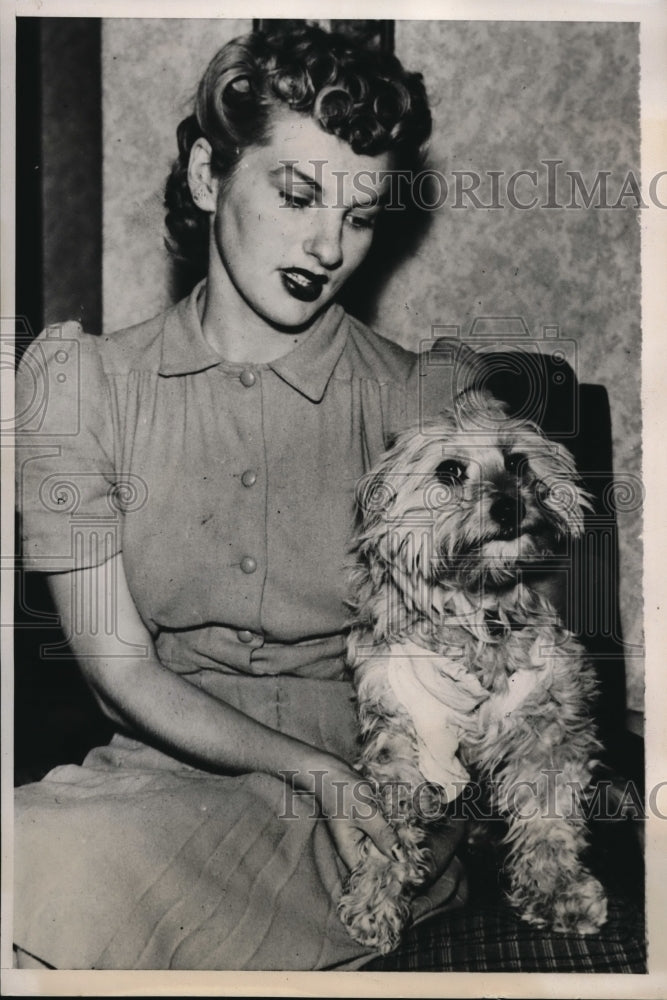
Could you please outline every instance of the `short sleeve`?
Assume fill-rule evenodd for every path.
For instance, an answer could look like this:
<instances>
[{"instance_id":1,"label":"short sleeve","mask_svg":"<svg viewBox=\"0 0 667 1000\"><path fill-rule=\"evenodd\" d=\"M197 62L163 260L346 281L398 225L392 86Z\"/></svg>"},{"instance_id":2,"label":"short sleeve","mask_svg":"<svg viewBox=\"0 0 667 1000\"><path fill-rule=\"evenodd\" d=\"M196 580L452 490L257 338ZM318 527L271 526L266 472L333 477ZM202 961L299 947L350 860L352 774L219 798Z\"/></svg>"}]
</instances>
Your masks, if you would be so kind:
<instances>
[{"instance_id":1,"label":"short sleeve","mask_svg":"<svg viewBox=\"0 0 667 1000\"><path fill-rule=\"evenodd\" d=\"M114 465L113 429L111 399L95 336L85 334L78 323L69 323L45 329L25 351L18 368L16 384L16 500L21 519L24 567L45 572L62 572L91 567L103 563L121 550L121 513L118 502L118 485Z\"/></svg>"}]
</instances>

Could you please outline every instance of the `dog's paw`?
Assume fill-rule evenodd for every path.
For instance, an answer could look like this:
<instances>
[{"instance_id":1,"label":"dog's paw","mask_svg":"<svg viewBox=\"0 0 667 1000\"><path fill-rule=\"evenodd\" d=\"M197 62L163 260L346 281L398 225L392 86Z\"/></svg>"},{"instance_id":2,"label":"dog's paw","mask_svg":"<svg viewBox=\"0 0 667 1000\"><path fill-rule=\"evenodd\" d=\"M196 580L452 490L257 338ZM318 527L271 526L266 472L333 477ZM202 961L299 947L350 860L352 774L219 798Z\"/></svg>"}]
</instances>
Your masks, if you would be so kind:
<instances>
[{"instance_id":1,"label":"dog's paw","mask_svg":"<svg viewBox=\"0 0 667 1000\"><path fill-rule=\"evenodd\" d=\"M398 907L386 901L379 907L374 907L361 901L351 894L345 894L338 903L338 915L352 938L366 947L386 954L394 950L399 943L404 922L404 918Z\"/></svg>"},{"instance_id":2,"label":"dog's paw","mask_svg":"<svg viewBox=\"0 0 667 1000\"><path fill-rule=\"evenodd\" d=\"M607 920L607 900L601 884L590 875L583 875L578 881L574 881L563 887L548 900L537 898L522 908L521 916L523 920L536 927L549 927L557 933L573 933L584 935L596 933Z\"/></svg>"},{"instance_id":3,"label":"dog's paw","mask_svg":"<svg viewBox=\"0 0 667 1000\"><path fill-rule=\"evenodd\" d=\"M596 933L607 920L607 900L601 884L591 876L587 876L573 883L554 900L552 925L554 930L560 932L574 932L584 935Z\"/></svg>"}]
</instances>

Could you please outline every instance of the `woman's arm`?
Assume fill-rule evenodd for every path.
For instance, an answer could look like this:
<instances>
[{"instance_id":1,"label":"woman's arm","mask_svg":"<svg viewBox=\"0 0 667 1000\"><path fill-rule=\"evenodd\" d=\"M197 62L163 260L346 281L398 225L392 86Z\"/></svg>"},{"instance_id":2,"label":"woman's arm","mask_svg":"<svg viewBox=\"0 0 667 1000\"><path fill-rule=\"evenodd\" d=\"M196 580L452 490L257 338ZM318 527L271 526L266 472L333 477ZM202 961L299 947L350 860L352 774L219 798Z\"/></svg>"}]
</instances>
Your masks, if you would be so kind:
<instances>
[{"instance_id":1,"label":"woman's arm","mask_svg":"<svg viewBox=\"0 0 667 1000\"><path fill-rule=\"evenodd\" d=\"M371 816L354 814L353 786L360 776L344 761L297 739L275 731L189 683L160 663L151 635L141 620L129 590L120 554L100 566L47 576L50 589L71 645L84 676L103 712L114 722L174 755L215 771L229 773L264 772L284 779L284 772L293 772L295 788L315 792L342 861L350 868L357 862L356 847L364 835L370 836L380 850L387 854L399 844L393 829L376 810ZM86 604L94 599L113 611L118 635L109 637L87 623L94 618ZM313 772L324 772L316 788ZM136 647L146 649L146 655L137 655ZM128 656L123 650L134 647L135 652Z\"/></svg>"}]
</instances>

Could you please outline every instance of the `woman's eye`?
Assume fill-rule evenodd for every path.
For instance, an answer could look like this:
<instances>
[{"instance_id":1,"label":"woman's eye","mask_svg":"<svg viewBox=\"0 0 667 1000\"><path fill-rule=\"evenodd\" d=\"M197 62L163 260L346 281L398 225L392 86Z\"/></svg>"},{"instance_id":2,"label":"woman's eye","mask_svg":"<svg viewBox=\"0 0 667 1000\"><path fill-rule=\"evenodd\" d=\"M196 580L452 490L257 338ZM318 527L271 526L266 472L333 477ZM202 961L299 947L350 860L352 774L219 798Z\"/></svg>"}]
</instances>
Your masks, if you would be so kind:
<instances>
[{"instance_id":1,"label":"woman's eye","mask_svg":"<svg viewBox=\"0 0 667 1000\"><path fill-rule=\"evenodd\" d=\"M280 190L279 194L283 201L283 204L293 208L304 208L308 207L312 204L311 200L302 196L298 196L291 192L284 190Z\"/></svg>"},{"instance_id":2,"label":"woman's eye","mask_svg":"<svg viewBox=\"0 0 667 1000\"><path fill-rule=\"evenodd\" d=\"M435 471L438 481L444 485L455 485L461 483L465 475L465 466L460 462L456 460L446 460L439 464Z\"/></svg>"},{"instance_id":3,"label":"woman's eye","mask_svg":"<svg viewBox=\"0 0 667 1000\"><path fill-rule=\"evenodd\" d=\"M518 476L523 474L527 465L527 458L525 454L521 453L512 453L505 456L505 465L506 469L510 474Z\"/></svg>"},{"instance_id":4,"label":"woman's eye","mask_svg":"<svg viewBox=\"0 0 667 1000\"><path fill-rule=\"evenodd\" d=\"M347 222L352 228L362 230L373 229L375 224L376 216L361 216L349 215L347 218Z\"/></svg>"}]
</instances>

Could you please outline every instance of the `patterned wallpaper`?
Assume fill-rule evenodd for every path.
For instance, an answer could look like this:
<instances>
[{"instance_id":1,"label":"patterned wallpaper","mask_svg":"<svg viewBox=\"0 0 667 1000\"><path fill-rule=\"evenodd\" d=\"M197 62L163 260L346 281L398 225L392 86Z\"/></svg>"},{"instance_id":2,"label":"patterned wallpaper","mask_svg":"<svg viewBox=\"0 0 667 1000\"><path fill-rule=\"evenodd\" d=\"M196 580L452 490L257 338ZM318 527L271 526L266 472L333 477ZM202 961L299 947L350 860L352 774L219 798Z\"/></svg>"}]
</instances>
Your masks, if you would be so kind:
<instances>
[{"instance_id":1,"label":"patterned wallpaper","mask_svg":"<svg viewBox=\"0 0 667 1000\"><path fill-rule=\"evenodd\" d=\"M544 337L544 326L561 338L581 380L605 385L610 396L616 473L636 485L641 459L640 357L640 221L632 192L615 208L581 207L584 197L566 172L577 172L589 192L599 171L607 171L607 204L617 203L629 170L639 179L638 31L633 24L397 21L395 28L396 52L408 67L423 72L436 120L431 155L434 190L444 204L425 214L428 229L369 293L366 319L387 336L416 349L436 325L458 326L465 337L476 318L518 317L536 341ZM184 114L201 71L220 44L251 26L243 20L113 20L103 22L104 200L104 327L113 330L153 315L169 303L172 290L163 237L162 186L175 150L174 126ZM628 702L635 710L643 707L641 560L641 514L632 498L619 514L621 606L625 640L631 647L627 662ZM470 174L479 174L478 203L500 207L472 207L461 189L474 183ZM534 197L539 203L531 209L513 207L512 201L528 205Z\"/></svg>"}]
</instances>

